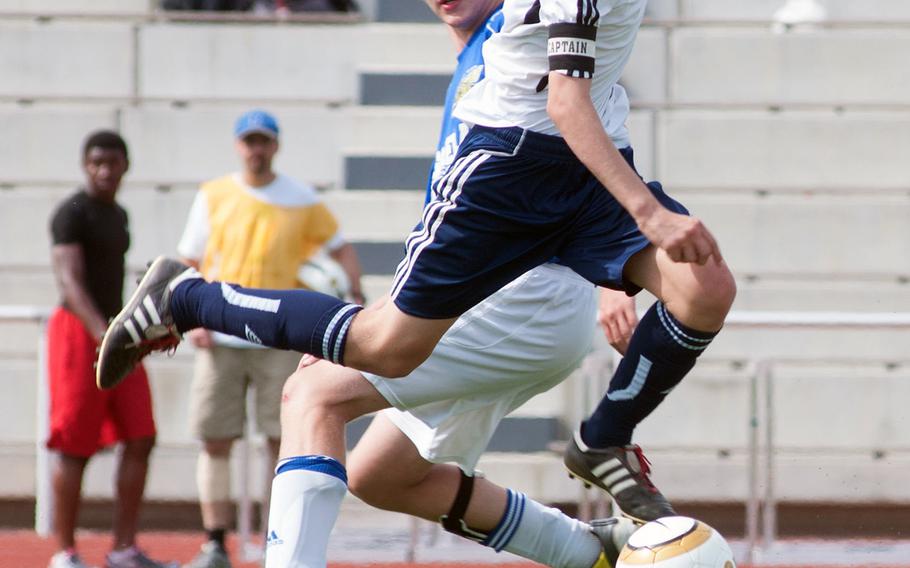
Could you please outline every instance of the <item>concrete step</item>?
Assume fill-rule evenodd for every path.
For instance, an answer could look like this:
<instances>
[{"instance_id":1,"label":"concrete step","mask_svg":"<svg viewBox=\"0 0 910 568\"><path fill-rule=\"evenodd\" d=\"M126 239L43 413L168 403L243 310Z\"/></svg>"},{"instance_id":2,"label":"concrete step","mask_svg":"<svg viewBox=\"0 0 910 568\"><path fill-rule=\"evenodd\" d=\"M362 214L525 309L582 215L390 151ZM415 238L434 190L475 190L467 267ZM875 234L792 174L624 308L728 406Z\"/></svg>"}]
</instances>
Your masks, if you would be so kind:
<instances>
[{"instance_id":1,"label":"concrete step","mask_svg":"<svg viewBox=\"0 0 910 568\"><path fill-rule=\"evenodd\" d=\"M0 0L0 13L10 13L44 15L67 14L79 14L83 15L94 14L117 14L142 15L150 13L156 2L149 0Z\"/></svg>"},{"instance_id":2,"label":"concrete step","mask_svg":"<svg viewBox=\"0 0 910 568\"><path fill-rule=\"evenodd\" d=\"M907 70L903 55L910 47L910 29L850 29L824 30L795 34L775 34L770 29L704 28L685 28L674 31L669 46L671 60L669 80L673 103L728 106L742 104L851 106L856 105L904 105L910 96L910 74Z\"/></svg>"},{"instance_id":3,"label":"concrete step","mask_svg":"<svg viewBox=\"0 0 910 568\"><path fill-rule=\"evenodd\" d=\"M779 188L807 189L907 189L907 178L901 157L901 149L910 146L910 112L827 111L751 111L673 110L659 113L657 117L657 175L668 188L768 189Z\"/></svg>"},{"instance_id":4,"label":"concrete step","mask_svg":"<svg viewBox=\"0 0 910 568\"><path fill-rule=\"evenodd\" d=\"M265 92L268 99L293 101L308 100L349 101L354 98L355 88L353 69L356 61L354 44L359 26L301 25L283 26L178 24L159 23L141 27L138 44L140 57L137 70L141 97L170 99L234 99L261 100Z\"/></svg>"},{"instance_id":5,"label":"concrete step","mask_svg":"<svg viewBox=\"0 0 910 568\"><path fill-rule=\"evenodd\" d=\"M441 106L445 103L446 90L450 81L450 75L443 73L412 73L390 72L386 73L372 72L364 72L360 74L359 103L365 105L378 105Z\"/></svg>"},{"instance_id":6,"label":"concrete step","mask_svg":"<svg viewBox=\"0 0 910 568\"><path fill-rule=\"evenodd\" d=\"M437 22L436 16L424 5L416 6L400 2L400 0L375 0L376 10L376 20L382 22Z\"/></svg>"},{"instance_id":7,"label":"concrete step","mask_svg":"<svg viewBox=\"0 0 910 568\"><path fill-rule=\"evenodd\" d=\"M785 2L781 0L682 0L679 4L679 17L691 20L707 20L719 22L741 21L745 20L770 21L775 13ZM864 21L903 22L910 20L910 6L901 0L869 0L859 3L848 0L819 0L819 4L826 8L829 19L838 22Z\"/></svg>"},{"instance_id":8,"label":"concrete step","mask_svg":"<svg viewBox=\"0 0 910 568\"><path fill-rule=\"evenodd\" d=\"M4 79L0 84L0 97L28 98L35 97L86 97L129 98L133 93L133 34L130 24L125 22L87 21L25 21L0 19L0 52L6 54L0 61L0 74ZM47 53L54 53L55 57L47 57Z\"/></svg>"}]
</instances>

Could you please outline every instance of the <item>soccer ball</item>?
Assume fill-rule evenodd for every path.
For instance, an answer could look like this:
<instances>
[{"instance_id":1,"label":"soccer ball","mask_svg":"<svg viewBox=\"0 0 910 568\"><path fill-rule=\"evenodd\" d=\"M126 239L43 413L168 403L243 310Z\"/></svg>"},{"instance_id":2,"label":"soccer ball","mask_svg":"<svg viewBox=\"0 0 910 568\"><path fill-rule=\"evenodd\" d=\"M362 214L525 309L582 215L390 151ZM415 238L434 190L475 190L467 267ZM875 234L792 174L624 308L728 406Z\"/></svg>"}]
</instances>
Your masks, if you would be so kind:
<instances>
[{"instance_id":1,"label":"soccer ball","mask_svg":"<svg viewBox=\"0 0 910 568\"><path fill-rule=\"evenodd\" d=\"M620 553L616 568L648 567L671 568L735 568L736 566L731 549L722 536L713 528L702 522L688 517L675 516L663 518L647 523L633 533Z\"/></svg>"},{"instance_id":2,"label":"soccer ball","mask_svg":"<svg viewBox=\"0 0 910 568\"><path fill-rule=\"evenodd\" d=\"M324 253L319 252L301 265L298 270L297 277L302 286L312 290L344 299L350 290L350 281L340 264Z\"/></svg>"}]
</instances>

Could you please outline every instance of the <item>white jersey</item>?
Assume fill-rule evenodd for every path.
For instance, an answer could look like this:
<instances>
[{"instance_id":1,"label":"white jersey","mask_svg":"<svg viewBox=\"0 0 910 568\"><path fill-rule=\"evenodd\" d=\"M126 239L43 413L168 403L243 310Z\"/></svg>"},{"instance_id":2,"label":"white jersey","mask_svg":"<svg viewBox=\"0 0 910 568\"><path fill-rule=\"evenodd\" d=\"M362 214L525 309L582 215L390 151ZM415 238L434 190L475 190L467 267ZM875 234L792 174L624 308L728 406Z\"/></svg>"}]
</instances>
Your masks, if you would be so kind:
<instances>
[{"instance_id":1,"label":"white jersey","mask_svg":"<svg viewBox=\"0 0 910 568\"><path fill-rule=\"evenodd\" d=\"M625 124L630 108L625 91L617 82L630 55L648 0L506 0L503 7L504 21L501 31L488 39L483 48L486 77L468 92L456 107L455 116L465 122L493 127L520 127L544 134L559 135L559 131L547 114L547 77L551 70L572 76L592 78L591 97L607 133L618 147L629 146L628 133Z\"/></svg>"}]
</instances>

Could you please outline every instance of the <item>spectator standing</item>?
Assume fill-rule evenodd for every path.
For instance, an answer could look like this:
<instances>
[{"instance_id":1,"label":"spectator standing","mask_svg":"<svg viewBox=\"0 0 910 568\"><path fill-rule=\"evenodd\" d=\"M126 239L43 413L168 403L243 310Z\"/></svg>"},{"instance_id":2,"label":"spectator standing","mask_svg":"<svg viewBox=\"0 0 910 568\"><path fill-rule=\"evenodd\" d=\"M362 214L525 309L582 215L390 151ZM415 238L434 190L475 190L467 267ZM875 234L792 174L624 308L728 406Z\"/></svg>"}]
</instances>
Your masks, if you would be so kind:
<instances>
[{"instance_id":1,"label":"spectator standing","mask_svg":"<svg viewBox=\"0 0 910 568\"><path fill-rule=\"evenodd\" d=\"M350 282L350 296L362 303L359 260L352 246L340 235L338 223L312 187L274 171L271 164L279 148L279 126L272 114L256 109L239 116L234 128L236 150L242 161L242 171L203 183L195 198L177 252L209 279L215 278L252 287L286 289L299 287L298 267L323 248L342 266ZM191 400L192 429L204 443L196 469L202 519L208 538L189 568L223 568L231 566L225 547L225 536L232 520L229 456L234 441L242 436L245 422L245 402L248 386L255 388L257 427L266 435L273 460L277 457L280 435L279 413L282 387L300 359L299 353L262 348L260 339L251 331L243 340L197 328L187 335L197 349Z\"/></svg>"},{"instance_id":2,"label":"spectator standing","mask_svg":"<svg viewBox=\"0 0 910 568\"><path fill-rule=\"evenodd\" d=\"M151 560L136 547L137 522L144 491L150 453L155 443L156 430L147 375L141 364L133 371L131 380L109 391L99 391L94 384L94 362L98 345L110 319L122 308L122 294L126 253L130 245L127 212L115 201L122 179L129 166L127 145L120 135L111 131L99 131L89 135L83 146L82 163L86 180L85 185L58 205L50 222L52 241L52 263L62 300L51 316L48 326L48 351L50 390L50 435L47 445L59 455L53 472L54 512L54 532L60 550L50 560L49 568L86 568L77 553L74 533L81 500L81 487L86 464L98 450L118 442L123 444L117 468L113 550L106 557L106 568L152 568L166 565Z\"/></svg>"}]
</instances>

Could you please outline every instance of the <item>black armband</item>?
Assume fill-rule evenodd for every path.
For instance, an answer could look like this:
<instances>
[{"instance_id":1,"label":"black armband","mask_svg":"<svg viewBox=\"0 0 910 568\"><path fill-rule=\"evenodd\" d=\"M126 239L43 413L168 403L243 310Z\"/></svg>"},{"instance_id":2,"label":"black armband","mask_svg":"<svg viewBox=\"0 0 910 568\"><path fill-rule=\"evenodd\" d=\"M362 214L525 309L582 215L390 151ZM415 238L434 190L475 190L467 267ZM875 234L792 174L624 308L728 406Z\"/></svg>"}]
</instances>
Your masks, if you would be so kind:
<instances>
[{"instance_id":1,"label":"black armband","mask_svg":"<svg viewBox=\"0 0 910 568\"><path fill-rule=\"evenodd\" d=\"M597 26L571 23L560 23L549 25L548 51L549 70L559 72L572 77L589 79L593 77L596 61L595 52Z\"/></svg>"}]
</instances>

